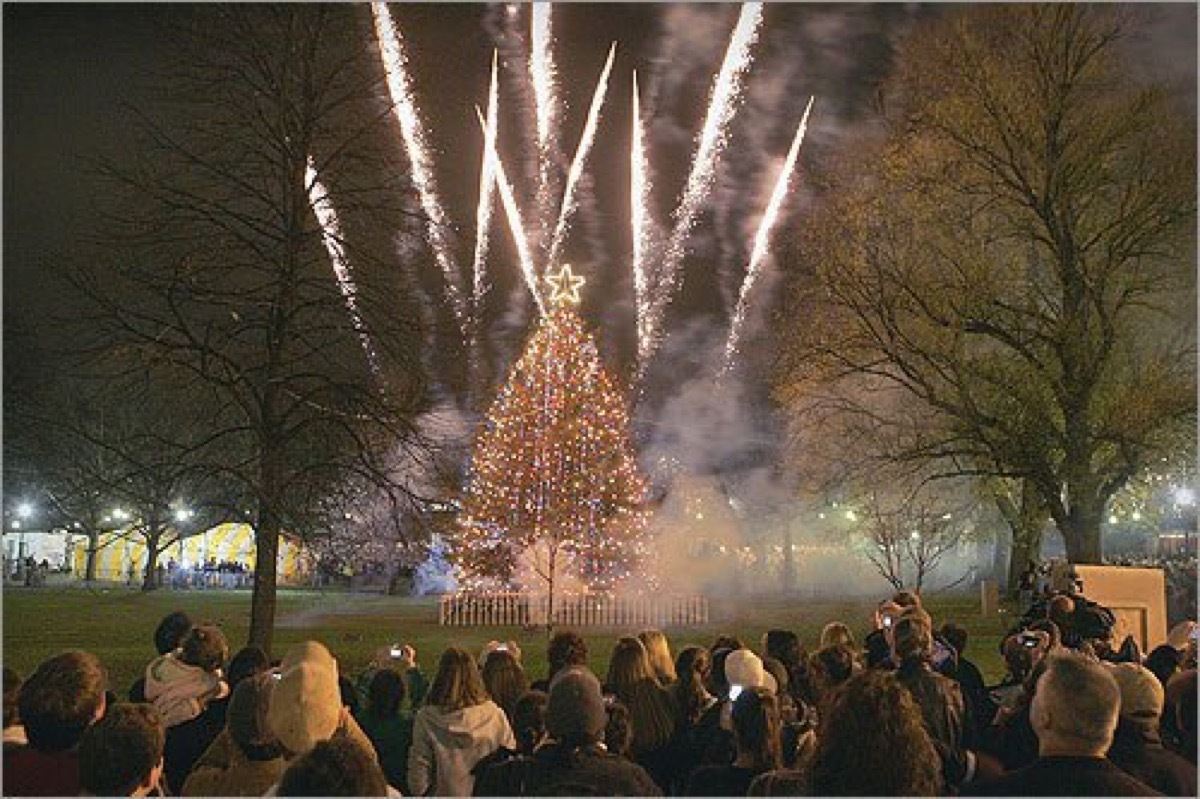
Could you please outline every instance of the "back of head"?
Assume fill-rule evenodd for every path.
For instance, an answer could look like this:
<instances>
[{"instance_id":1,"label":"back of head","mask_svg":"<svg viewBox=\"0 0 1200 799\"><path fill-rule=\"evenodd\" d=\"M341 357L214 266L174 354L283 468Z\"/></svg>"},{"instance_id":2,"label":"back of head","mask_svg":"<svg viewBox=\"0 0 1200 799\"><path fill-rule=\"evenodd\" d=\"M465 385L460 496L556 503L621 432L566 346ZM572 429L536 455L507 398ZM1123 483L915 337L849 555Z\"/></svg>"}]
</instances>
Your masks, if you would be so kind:
<instances>
[{"instance_id":1,"label":"back of head","mask_svg":"<svg viewBox=\"0 0 1200 799\"><path fill-rule=\"evenodd\" d=\"M257 646L245 646L232 656L228 664L227 677L231 690L243 680L256 674L267 671L270 667L270 659L264 650Z\"/></svg>"},{"instance_id":2,"label":"back of head","mask_svg":"<svg viewBox=\"0 0 1200 799\"><path fill-rule=\"evenodd\" d=\"M834 621L826 624L822 630L820 641L820 647L824 648L840 644L853 648L855 644L854 636L848 626L841 622Z\"/></svg>"},{"instance_id":3,"label":"back of head","mask_svg":"<svg viewBox=\"0 0 1200 799\"><path fill-rule=\"evenodd\" d=\"M952 622L947 622L941 627L940 632L941 636L951 645L960 656L964 654L966 649L968 638L968 633L966 629Z\"/></svg>"},{"instance_id":4,"label":"back of head","mask_svg":"<svg viewBox=\"0 0 1200 799\"><path fill-rule=\"evenodd\" d=\"M651 680L657 683L657 678L652 669L644 646L637 637L626 636L619 639L615 645L611 656L607 678L607 686L628 703L631 701L631 693L634 685L644 680Z\"/></svg>"},{"instance_id":5,"label":"back of head","mask_svg":"<svg viewBox=\"0 0 1200 799\"><path fill-rule=\"evenodd\" d=\"M921 599L917 593L906 590L901 590L892 595L891 601L902 608L918 607L922 607Z\"/></svg>"},{"instance_id":6,"label":"back of head","mask_svg":"<svg viewBox=\"0 0 1200 799\"><path fill-rule=\"evenodd\" d=\"M853 675L856 667L855 653L850 647L843 644L837 644L819 649L811 658L811 666L815 679L822 691L828 691L843 683Z\"/></svg>"},{"instance_id":7,"label":"back of head","mask_svg":"<svg viewBox=\"0 0 1200 799\"><path fill-rule=\"evenodd\" d=\"M24 723L29 743L34 749L49 752L64 751L75 746L86 728L103 713L105 705L106 676L98 659L88 652L76 651L62 654L45 661L21 687L18 703L21 718Z\"/></svg>"},{"instance_id":8,"label":"back of head","mask_svg":"<svg viewBox=\"0 0 1200 799\"><path fill-rule=\"evenodd\" d=\"M1002 651L1008 671L1014 683L1023 682L1029 675L1034 663L1032 650L1022 642L1020 635L1013 634L1007 637L1002 644Z\"/></svg>"},{"instance_id":9,"label":"back of head","mask_svg":"<svg viewBox=\"0 0 1200 799\"><path fill-rule=\"evenodd\" d=\"M484 662L481 676L485 689L492 699L507 712L511 712L516 702L529 689L529 682L518 660L510 651L497 650L490 653Z\"/></svg>"},{"instance_id":10,"label":"back of head","mask_svg":"<svg viewBox=\"0 0 1200 799\"><path fill-rule=\"evenodd\" d=\"M764 658L768 657L773 658L788 668L793 668L800 664L804 657L799 637L793 631L780 629L770 629L764 635L763 644Z\"/></svg>"},{"instance_id":11,"label":"back of head","mask_svg":"<svg viewBox=\"0 0 1200 799\"><path fill-rule=\"evenodd\" d=\"M638 638L646 649L648 660L653 671L660 684L667 685L678 679L671 655L668 639L662 631L655 629L640 631Z\"/></svg>"},{"instance_id":12,"label":"back of head","mask_svg":"<svg viewBox=\"0 0 1200 799\"><path fill-rule=\"evenodd\" d=\"M675 666L678 679L675 689L679 717L684 723L693 724L698 720L710 700L711 696L706 689L705 684L712 666L711 658L707 650L698 646L687 646L678 653Z\"/></svg>"},{"instance_id":13,"label":"back of head","mask_svg":"<svg viewBox=\"0 0 1200 799\"><path fill-rule=\"evenodd\" d=\"M1103 756L1110 744L1117 721L1120 704L1120 693L1113 675L1103 665L1073 653L1060 651L1044 658L1045 670L1039 680L1031 705L1030 720L1043 751L1052 750L1059 754L1077 754L1081 756Z\"/></svg>"},{"instance_id":14,"label":"back of head","mask_svg":"<svg viewBox=\"0 0 1200 799\"><path fill-rule=\"evenodd\" d=\"M384 668L377 671L371 680L368 689L367 713L377 718L387 718L397 715L406 694L406 687L403 676L400 672L392 668Z\"/></svg>"},{"instance_id":15,"label":"back of head","mask_svg":"<svg viewBox=\"0 0 1200 799\"><path fill-rule=\"evenodd\" d=\"M233 689L227 710L227 727L229 736L247 758L252 761L265 761L281 756L283 751L277 735L270 726L269 715L271 695L276 683L273 674L261 673L244 679Z\"/></svg>"},{"instance_id":16,"label":"back of head","mask_svg":"<svg viewBox=\"0 0 1200 799\"><path fill-rule=\"evenodd\" d=\"M1069 626L1071 617L1075 610L1075 602L1071 597L1063 594L1060 594L1053 597L1050 601L1047 607L1047 615L1050 620L1053 621L1061 628Z\"/></svg>"},{"instance_id":17,"label":"back of head","mask_svg":"<svg viewBox=\"0 0 1200 799\"><path fill-rule=\"evenodd\" d=\"M930 626L925 619L918 615L903 615L893 626L893 646L897 660L903 663L909 663L928 660L932 653L933 638Z\"/></svg>"},{"instance_id":18,"label":"back of head","mask_svg":"<svg viewBox=\"0 0 1200 799\"><path fill-rule=\"evenodd\" d=\"M554 676L560 670L574 666L586 666L588 659L588 648L583 638L573 631L559 631L553 636L548 646L547 653L550 675Z\"/></svg>"},{"instance_id":19,"label":"back of head","mask_svg":"<svg viewBox=\"0 0 1200 799\"><path fill-rule=\"evenodd\" d=\"M607 750L615 754L625 757L630 756L633 740L632 717L629 708L618 699L606 705L607 720L604 732L604 743Z\"/></svg>"},{"instance_id":20,"label":"back of head","mask_svg":"<svg viewBox=\"0 0 1200 799\"><path fill-rule=\"evenodd\" d=\"M1154 649L1148 654L1143 663L1159 680L1164 687L1170 679L1178 670L1182 661L1182 653L1176 648L1169 644L1162 644Z\"/></svg>"},{"instance_id":21,"label":"back of head","mask_svg":"<svg viewBox=\"0 0 1200 799\"><path fill-rule=\"evenodd\" d=\"M464 649L457 647L450 647L444 651L440 659L438 668L426 699L427 704L436 706L447 713L480 704L486 701L488 697L478 669L472 656Z\"/></svg>"},{"instance_id":22,"label":"back of head","mask_svg":"<svg viewBox=\"0 0 1200 799\"><path fill-rule=\"evenodd\" d=\"M226 638L218 626L208 624L200 624L192 627L182 642L181 661L201 668L212 673L223 668L229 657L229 647Z\"/></svg>"},{"instance_id":23,"label":"back of head","mask_svg":"<svg viewBox=\"0 0 1200 799\"><path fill-rule=\"evenodd\" d=\"M763 688L746 688L733 703L731 716L735 741L740 759L750 762L757 772L778 768L780 764L780 725L778 700L772 693Z\"/></svg>"},{"instance_id":24,"label":"back of head","mask_svg":"<svg viewBox=\"0 0 1200 799\"><path fill-rule=\"evenodd\" d=\"M551 684L545 712L546 732L557 741L567 746L578 746L599 741L608 720L601 692L601 687L597 678L583 667L574 667L559 673Z\"/></svg>"},{"instance_id":25,"label":"back of head","mask_svg":"<svg viewBox=\"0 0 1200 799\"><path fill-rule=\"evenodd\" d=\"M281 673L270 693L268 716L269 725L283 746L293 754L302 754L321 741L330 739L341 723L343 709L337 674L316 663L302 662Z\"/></svg>"},{"instance_id":26,"label":"back of head","mask_svg":"<svg viewBox=\"0 0 1200 799\"><path fill-rule=\"evenodd\" d=\"M162 762L165 740L165 732L158 714L151 705L144 704L117 704L109 708L104 718L91 726L83 733L79 748L79 775L81 788L89 794L97 796L131 796L152 786L154 773Z\"/></svg>"},{"instance_id":27,"label":"back of head","mask_svg":"<svg viewBox=\"0 0 1200 799\"><path fill-rule=\"evenodd\" d=\"M377 761L357 743L345 736L316 744L310 751L293 761L281 777L277 791L278 796L360 796L381 797L388 796L386 779Z\"/></svg>"},{"instance_id":28,"label":"back of head","mask_svg":"<svg viewBox=\"0 0 1200 799\"><path fill-rule=\"evenodd\" d=\"M1110 670L1117 684L1120 697L1119 716L1141 726L1157 726L1163 709L1165 692L1162 684L1152 671L1141 665L1130 663L1109 664Z\"/></svg>"},{"instance_id":29,"label":"back of head","mask_svg":"<svg viewBox=\"0 0 1200 799\"><path fill-rule=\"evenodd\" d=\"M808 792L812 795L935 795L941 790L940 759L923 725L921 713L908 690L890 675L874 668L855 674L831 694L822 712L821 729L810 763ZM880 753L887 753L886 766L880 763Z\"/></svg>"},{"instance_id":30,"label":"back of head","mask_svg":"<svg viewBox=\"0 0 1200 799\"><path fill-rule=\"evenodd\" d=\"M548 695L541 691L526 691L515 703L510 721L519 751L530 755L546 734L546 710Z\"/></svg>"},{"instance_id":31,"label":"back of head","mask_svg":"<svg viewBox=\"0 0 1200 799\"><path fill-rule=\"evenodd\" d=\"M186 635L191 628L193 623L190 617L182 611L175 611L165 616L159 623L154 634L154 641L157 652L161 655L174 651L181 645Z\"/></svg>"}]
</instances>

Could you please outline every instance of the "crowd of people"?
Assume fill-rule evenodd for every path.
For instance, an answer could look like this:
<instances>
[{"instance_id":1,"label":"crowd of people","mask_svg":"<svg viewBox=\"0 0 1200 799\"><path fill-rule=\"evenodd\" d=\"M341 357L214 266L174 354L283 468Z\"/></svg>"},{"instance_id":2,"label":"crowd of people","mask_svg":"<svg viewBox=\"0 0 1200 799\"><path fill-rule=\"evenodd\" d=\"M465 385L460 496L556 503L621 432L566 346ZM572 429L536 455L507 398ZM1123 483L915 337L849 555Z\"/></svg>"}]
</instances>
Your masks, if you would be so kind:
<instances>
[{"instance_id":1,"label":"crowd of people","mask_svg":"<svg viewBox=\"0 0 1200 799\"><path fill-rule=\"evenodd\" d=\"M103 665L89 652L73 651L50 658L25 679L4 668L4 795L360 796L679 795L736 796L831 795L1196 795L1196 623L1182 623L1147 657L1119 649L1083 624L1085 603L1059 596L1005 637L1001 645L1008 674L991 687L967 656L967 632L951 621L937 626L916 594L901 591L877 606L873 631L858 643L847 624L830 621L809 653L795 633L776 629L754 643L723 634L708 644L673 648L661 630L647 630L617 640L602 676L589 671L589 642L575 631L559 631L548 641L546 674L527 674L517 642L490 642L481 654L449 646L427 678L411 645L382 647L364 670L352 674L317 640L293 646L278 663L254 646L232 653L221 628L173 612L155 630L156 654L122 700L108 687Z\"/></svg>"}]
</instances>

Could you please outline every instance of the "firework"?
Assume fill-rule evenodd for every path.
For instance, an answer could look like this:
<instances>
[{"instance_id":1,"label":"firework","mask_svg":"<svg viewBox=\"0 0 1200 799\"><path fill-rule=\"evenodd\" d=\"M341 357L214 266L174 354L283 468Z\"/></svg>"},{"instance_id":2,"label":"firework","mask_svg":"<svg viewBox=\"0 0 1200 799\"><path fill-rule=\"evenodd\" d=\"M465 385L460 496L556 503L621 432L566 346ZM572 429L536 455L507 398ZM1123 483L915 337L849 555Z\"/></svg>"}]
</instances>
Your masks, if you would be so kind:
<instances>
[{"instance_id":1,"label":"firework","mask_svg":"<svg viewBox=\"0 0 1200 799\"><path fill-rule=\"evenodd\" d=\"M631 211L633 254L632 263L635 300L638 353L639 363L648 355L649 343L647 295L648 288L646 269L650 219L649 201L650 195L649 168L646 150L645 133L641 113L636 70L633 74L633 105L631 167Z\"/></svg>"},{"instance_id":2,"label":"firework","mask_svg":"<svg viewBox=\"0 0 1200 799\"><path fill-rule=\"evenodd\" d=\"M357 290L352 278L349 263L346 257L340 225L337 215L329 199L328 191L320 181L313 159L309 155L306 166L306 179L311 207L321 229L321 237L330 259L341 292L344 298L354 329L358 335L372 373L377 377L381 374L376 352L357 306Z\"/></svg>"},{"instance_id":3,"label":"firework","mask_svg":"<svg viewBox=\"0 0 1200 799\"><path fill-rule=\"evenodd\" d=\"M491 155L495 150L496 132L498 121L498 54L494 49L484 134L485 144L482 160L479 195L476 217L476 235L473 270L474 281L473 293L474 320L476 327L479 322L480 307L485 289L484 275L486 254L488 249L495 179L494 174L494 165Z\"/></svg>"},{"instance_id":4,"label":"firework","mask_svg":"<svg viewBox=\"0 0 1200 799\"><path fill-rule=\"evenodd\" d=\"M797 160L800 148L805 135L809 116L814 100L810 97L777 180L755 237L746 275L741 288L726 347L724 373L730 370L745 319L749 293L757 278L767 251L770 234L788 190L789 181Z\"/></svg>"},{"instance_id":5,"label":"firework","mask_svg":"<svg viewBox=\"0 0 1200 799\"><path fill-rule=\"evenodd\" d=\"M663 258L657 284L653 293L647 327L648 357L652 354L662 315L678 283L678 270L684 257L686 242L701 207L710 192L716 172L717 162L725 147L728 126L736 110L742 91L743 77L753 61L752 48L757 38L762 16L762 3L748 3L743 5L720 70L714 83L703 127L682 197L674 216L674 224Z\"/></svg>"},{"instance_id":6,"label":"firework","mask_svg":"<svg viewBox=\"0 0 1200 799\"><path fill-rule=\"evenodd\" d=\"M562 243L569 219L577 207L576 188L583 171L584 164L594 142L599 115L607 89L608 81L615 55L616 43L611 46L591 103L582 135L569 171L557 223L551 243L547 260L547 268L552 267Z\"/></svg>"},{"instance_id":7,"label":"firework","mask_svg":"<svg viewBox=\"0 0 1200 799\"><path fill-rule=\"evenodd\" d=\"M432 168L432 157L425 141L425 134L407 70L407 59L399 30L393 21L385 3L376 1L372 6L374 25L380 54L394 111L411 164L411 177L418 192L423 210L427 217L426 236L445 277L447 294L453 311L465 335L467 328L467 316L459 278L459 272L453 256L453 249L446 233L449 226L438 195Z\"/></svg>"}]
</instances>

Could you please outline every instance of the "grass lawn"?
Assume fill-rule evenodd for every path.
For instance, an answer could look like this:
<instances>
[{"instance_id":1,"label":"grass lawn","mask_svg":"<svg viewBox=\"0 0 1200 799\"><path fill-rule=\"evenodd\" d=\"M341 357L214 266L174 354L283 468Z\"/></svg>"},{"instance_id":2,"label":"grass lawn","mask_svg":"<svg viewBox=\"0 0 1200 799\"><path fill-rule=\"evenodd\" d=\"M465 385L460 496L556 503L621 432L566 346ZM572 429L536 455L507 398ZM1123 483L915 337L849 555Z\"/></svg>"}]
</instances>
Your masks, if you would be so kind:
<instances>
[{"instance_id":1,"label":"grass lawn","mask_svg":"<svg viewBox=\"0 0 1200 799\"><path fill-rule=\"evenodd\" d=\"M91 590L72 587L47 587L35 589L6 588L3 593L3 663L27 677L41 661L57 653L78 648L96 653L109 671L113 689L122 696L153 655L153 631L162 616L176 609L222 626L235 652L247 639L250 596L249 591L163 591L147 593L121 587ZM522 649L525 668L534 677L545 675L545 631L513 627L479 628L439 627L436 600L329 592L284 590L280 592L275 639L275 656L281 656L291 644L313 637L329 646L349 674L365 665L375 649L395 640L412 644L418 651L421 667L430 674L443 647L454 644L478 652L489 639L515 640ZM764 631L776 627L795 630L808 650L815 648L823 624L834 619L848 623L860 642L869 630L872 603L860 601L812 601L746 598L712 601L713 620L710 624L666 629L673 651L688 643L708 644L717 633L734 633L757 650ZM926 599L936 625L952 620L969 630L968 656L980 667L989 683L998 681L1004 671L996 644L1011 622L1010 612L991 618L981 618L977 596ZM582 631L591 648L591 667L603 678L613 643L621 635L638 631L595 628Z\"/></svg>"}]
</instances>

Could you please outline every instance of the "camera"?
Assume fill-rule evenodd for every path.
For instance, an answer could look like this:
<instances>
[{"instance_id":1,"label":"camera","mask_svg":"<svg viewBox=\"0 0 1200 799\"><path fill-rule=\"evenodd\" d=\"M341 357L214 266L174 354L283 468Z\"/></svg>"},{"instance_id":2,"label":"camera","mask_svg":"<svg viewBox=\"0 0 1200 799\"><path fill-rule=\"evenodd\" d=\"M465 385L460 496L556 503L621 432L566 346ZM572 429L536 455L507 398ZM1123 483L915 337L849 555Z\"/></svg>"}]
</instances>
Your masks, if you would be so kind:
<instances>
[{"instance_id":1,"label":"camera","mask_svg":"<svg viewBox=\"0 0 1200 799\"><path fill-rule=\"evenodd\" d=\"M508 651L509 648L507 644L503 643L499 643L495 648L496 651Z\"/></svg>"},{"instance_id":2,"label":"camera","mask_svg":"<svg viewBox=\"0 0 1200 799\"><path fill-rule=\"evenodd\" d=\"M390 648L390 656L395 659L401 658L403 654L403 645L399 643L393 643Z\"/></svg>"},{"instance_id":3,"label":"camera","mask_svg":"<svg viewBox=\"0 0 1200 799\"><path fill-rule=\"evenodd\" d=\"M1036 648L1040 642L1039 636L1029 633L1023 633L1019 636L1019 640L1022 645L1027 648Z\"/></svg>"},{"instance_id":4,"label":"camera","mask_svg":"<svg viewBox=\"0 0 1200 799\"><path fill-rule=\"evenodd\" d=\"M734 702L737 699L744 689L744 686L735 684L730 686L729 693L729 699Z\"/></svg>"},{"instance_id":5,"label":"camera","mask_svg":"<svg viewBox=\"0 0 1200 799\"><path fill-rule=\"evenodd\" d=\"M889 628L893 626L894 620L890 615L886 615L882 617L882 624L885 628Z\"/></svg>"}]
</instances>

